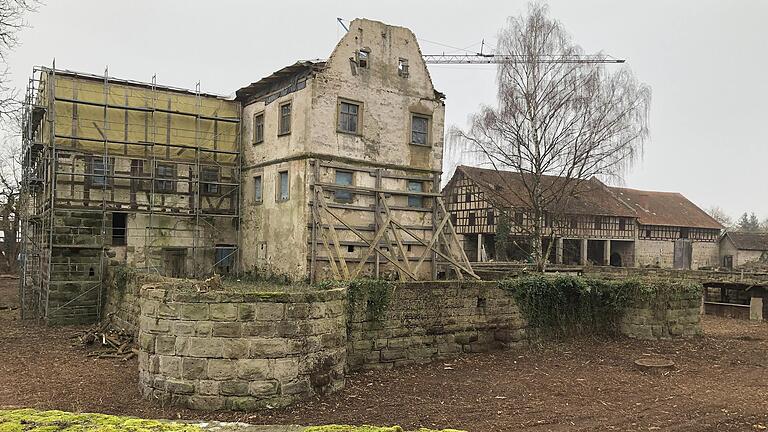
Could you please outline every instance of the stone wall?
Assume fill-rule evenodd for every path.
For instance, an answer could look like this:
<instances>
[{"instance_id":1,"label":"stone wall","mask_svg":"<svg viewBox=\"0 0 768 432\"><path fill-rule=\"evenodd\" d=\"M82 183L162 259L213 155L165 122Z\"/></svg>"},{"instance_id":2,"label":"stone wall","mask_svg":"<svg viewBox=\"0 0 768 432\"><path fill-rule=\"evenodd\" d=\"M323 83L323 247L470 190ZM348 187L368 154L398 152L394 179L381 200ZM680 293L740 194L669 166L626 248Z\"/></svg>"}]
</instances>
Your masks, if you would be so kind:
<instances>
[{"instance_id":1,"label":"stone wall","mask_svg":"<svg viewBox=\"0 0 768 432\"><path fill-rule=\"evenodd\" d=\"M649 302L641 302L637 303L627 310L620 325L620 332L628 337L642 339L677 338L688 338L701 335L700 318L702 310L702 301L701 294L688 294L672 300Z\"/></svg>"},{"instance_id":2,"label":"stone wall","mask_svg":"<svg viewBox=\"0 0 768 432\"><path fill-rule=\"evenodd\" d=\"M295 400L329 393L343 387L346 343L344 305L345 289L300 293L263 293L253 294L218 291L200 292L188 289L169 287L167 283L148 284L141 288L141 310L139 340L140 348L139 365L140 387L145 397L167 403L198 409L214 410L221 409L246 410L269 406L283 406Z\"/></svg>"},{"instance_id":3,"label":"stone wall","mask_svg":"<svg viewBox=\"0 0 768 432\"><path fill-rule=\"evenodd\" d=\"M492 282L446 282L420 282L397 285L383 308L375 304L368 294L351 291L348 318L347 369L351 371L362 369L385 368L418 362L425 362L466 352L480 352L504 348L524 341L526 337L526 324L511 296Z\"/></svg>"},{"instance_id":4,"label":"stone wall","mask_svg":"<svg viewBox=\"0 0 768 432\"><path fill-rule=\"evenodd\" d=\"M640 239L635 242L635 265L642 267L649 266L657 266L663 268L672 268L674 263L674 240L654 240ZM711 267L719 265L719 244L715 242L692 241L691 269L695 270L704 267Z\"/></svg>"}]
</instances>

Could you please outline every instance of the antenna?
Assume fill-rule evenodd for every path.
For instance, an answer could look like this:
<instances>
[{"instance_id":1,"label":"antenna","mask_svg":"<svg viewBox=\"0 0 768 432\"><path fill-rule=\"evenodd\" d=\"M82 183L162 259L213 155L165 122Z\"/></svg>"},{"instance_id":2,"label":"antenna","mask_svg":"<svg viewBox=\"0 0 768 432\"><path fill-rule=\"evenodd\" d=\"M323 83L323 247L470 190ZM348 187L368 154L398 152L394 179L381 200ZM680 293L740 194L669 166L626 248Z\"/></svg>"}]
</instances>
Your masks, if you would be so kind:
<instances>
[{"instance_id":1,"label":"antenna","mask_svg":"<svg viewBox=\"0 0 768 432\"><path fill-rule=\"evenodd\" d=\"M348 32L349 30L349 29L344 23L342 18L338 17L337 16L337 20L338 22L344 30Z\"/></svg>"}]
</instances>

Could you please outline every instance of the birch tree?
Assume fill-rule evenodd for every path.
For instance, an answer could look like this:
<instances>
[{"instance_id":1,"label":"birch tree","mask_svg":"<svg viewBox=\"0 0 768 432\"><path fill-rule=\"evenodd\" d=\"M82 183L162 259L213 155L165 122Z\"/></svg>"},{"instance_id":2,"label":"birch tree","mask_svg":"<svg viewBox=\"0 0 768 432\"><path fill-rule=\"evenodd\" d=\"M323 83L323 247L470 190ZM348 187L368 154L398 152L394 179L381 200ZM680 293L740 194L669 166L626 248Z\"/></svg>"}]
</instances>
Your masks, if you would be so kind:
<instances>
[{"instance_id":1,"label":"birch tree","mask_svg":"<svg viewBox=\"0 0 768 432\"><path fill-rule=\"evenodd\" d=\"M648 115L651 96L650 88L638 81L627 66L612 70L604 64L583 61L583 51L572 39L561 23L549 17L547 6L530 5L527 15L509 18L507 26L500 31L496 54L508 56L512 59L499 65L497 75L497 100L495 106L484 106L470 118L469 130L453 129L454 137L473 150L482 153L490 166L497 170L519 172L521 184L511 189L520 191L515 202L525 201L530 221L531 258L540 271L544 270L553 242L543 251L543 238L557 236L555 227L567 210L569 200L583 190L581 184L593 177L610 181L619 179L640 155L648 134ZM545 228L545 218L551 218L555 223ZM546 176L561 177L556 181L546 180Z\"/></svg>"}]
</instances>

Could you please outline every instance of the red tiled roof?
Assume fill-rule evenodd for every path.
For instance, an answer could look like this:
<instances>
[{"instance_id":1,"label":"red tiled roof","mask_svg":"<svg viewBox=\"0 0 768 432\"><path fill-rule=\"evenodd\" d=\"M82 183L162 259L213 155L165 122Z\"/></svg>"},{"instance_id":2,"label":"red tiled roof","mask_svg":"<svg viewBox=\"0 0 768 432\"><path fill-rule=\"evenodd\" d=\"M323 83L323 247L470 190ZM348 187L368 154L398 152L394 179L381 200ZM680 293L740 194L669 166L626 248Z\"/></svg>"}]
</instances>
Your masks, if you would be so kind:
<instances>
[{"instance_id":1,"label":"red tiled roof","mask_svg":"<svg viewBox=\"0 0 768 432\"><path fill-rule=\"evenodd\" d=\"M672 192L664 192L646 191L626 188L610 187L616 196L636 211L639 223L646 225L678 226L685 227L715 229L723 229L722 225L681 194Z\"/></svg>"},{"instance_id":2,"label":"red tiled roof","mask_svg":"<svg viewBox=\"0 0 768 432\"><path fill-rule=\"evenodd\" d=\"M733 243L736 248L742 250L768 251L768 233L740 232L727 232L726 235Z\"/></svg>"}]
</instances>

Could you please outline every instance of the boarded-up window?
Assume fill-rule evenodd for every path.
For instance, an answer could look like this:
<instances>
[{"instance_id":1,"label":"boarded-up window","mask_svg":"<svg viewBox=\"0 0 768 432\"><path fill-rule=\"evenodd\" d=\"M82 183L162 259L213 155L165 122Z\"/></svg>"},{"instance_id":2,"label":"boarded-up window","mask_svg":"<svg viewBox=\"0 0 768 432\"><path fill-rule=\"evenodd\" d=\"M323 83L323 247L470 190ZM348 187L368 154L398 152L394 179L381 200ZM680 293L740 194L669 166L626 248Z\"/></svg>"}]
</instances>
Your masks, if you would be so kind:
<instances>
[{"instance_id":1,"label":"boarded-up window","mask_svg":"<svg viewBox=\"0 0 768 432\"><path fill-rule=\"evenodd\" d=\"M469 212L468 217L468 225L470 226L474 226L476 223L475 213L473 212Z\"/></svg>"},{"instance_id":2,"label":"boarded-up window","mask_svg":"<svg viewBox=\"0 0 768 432\"><path fill-rule=\"evenodd\" d=\"M689 228L685 227L681 227L680 230L680 237L681 239L685 239L689 238Z\"/></svg>"},{"instance_id":3,"label":"boarded-up window","mask_svg":"<svg viewBox=\"0 0 768 432\"><path fill-rule=\"evenodd\" d=\"M276 197L278 201L286 201L290 198L289 191L289 178L288 171L282 171L278 173L278 178L277 193Z\"/></svg>"},{"instance_id":4,"label":"boarded-up window","mask_svg":"<svg viewBox=\"0 0 768 432\"><path fill-rule=\"evenodd\" d=\"M338 111L338 131L342 132L355 134L359 133L359 122L360 106L359 104L346 101L340 101Z\"/></svg>"},{"instance_id":5,"label":"boarded-up window","mask_svg":"<svg viewBox=\"0 0 768 432\"><path fill-rule=\"evenodd\" d=\"M264 113L259 113L254 116L254 121L253 128L254 132L253 143L256 144L262 143L264 140Z\"/></svg>"},{"instance_id":6,"label":"boarded-up window","mask_svg":"<svg viewBox=\"0 0 768 432\"><path fill-rule=\"evenodd\" d=\"M577 229L578 227L578 218L574 217L571 217L569 221L571 230L572 229Z\"/></svg>"},{"instance_id":7,"label":"boarded-up window","mask_svg":"<svg viewBox=\"0 0 768 432\"><path fill-rule=\"evenodd\" d=\"M487 224L490 225L494 225L495 223L495 215L493 210L491 209L487 211Z\"/></svg>"},{"instance_id":8,"label":"boarded-up window","mask_svg":"<svg viewBox=\"0 0 768 432\"><path fill-rule=\"evenodd\" d=\"M262 203L263 199L262 184L262 176L255 176L254 179L254 200L256 204L258 204Z\"/></svg>"},{"instance_id":9,"label":"boarded-up window","mask_svg":"<svg viewBox=\"0 0 768 432\"><path fill-rule=\"evenodd\" d=\"M453 226L456 226L457 224L457 216L454 212L450 217L450 221Z\"/></svg>"},{"instance_id":10,"label":"boarded-up window","mask_svg":"<svg viewBox=\"0 0 768 432\"><path fill-rule=\"evenodd\" d=\"M429 145L428 137L429 123L429 117L421 115L412 114L411 121L411 144L422 145Z\"/></svg>"},{"instance_id":11,"label":"boarded-up window","mask_svg":"<svg viewBox=\"0 0 768 432\"><path fill-rule=\"evenodd\" d=\"M419 208L423 207L423 196L417 195L408 195L408 207L415 208ZM407 187L409 192L423 192L423 182L417 181L408 181Z\"/></svg>"},{"instance_id":12,"label":"boarded-up window","mask_svg":"<svg viewBox=\"0 0 768 432\"><path fill-rule=\"evenodd\" d=\"M619 230L621 231L625 231L626 229L626 221L624 218L620 218L619 221Z\"/></svg>"},{"instance_id":13,"label":"boarded-up window","mask_svg":"<svg viewBox=\"0 0 768 432\"><path fill-rule=\"evenodd\" d=\"M279 106L279 113L280 115L279 120L279 124L278 135L283 135L291 133L291 126L292 106L291 102L285 102Z\"/></svg>"},{"instance_id":14,"label":"boarded-up window","mask_svg":"<svg viewBox=\"0 0 768 432\"><path fill-rule=\"evenodd\" d=\"M353 173L349 171L336 170L335 175L335 183L341 185L345 185L349 186L353 184ZM336 190L334 193L334 199L336 202L349 203L353 201L353 195L351 191L347 190Z\"/></svg>"}]
</instances>

